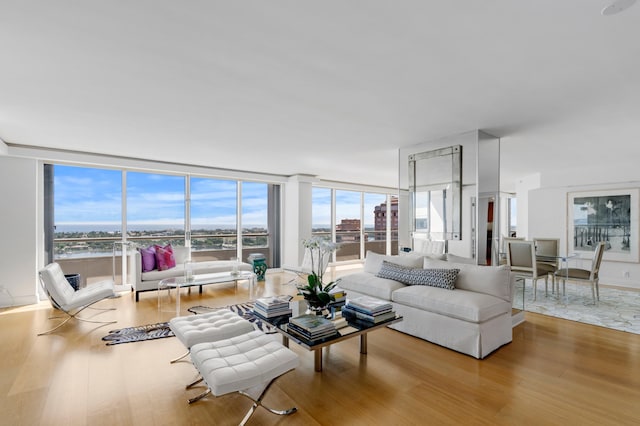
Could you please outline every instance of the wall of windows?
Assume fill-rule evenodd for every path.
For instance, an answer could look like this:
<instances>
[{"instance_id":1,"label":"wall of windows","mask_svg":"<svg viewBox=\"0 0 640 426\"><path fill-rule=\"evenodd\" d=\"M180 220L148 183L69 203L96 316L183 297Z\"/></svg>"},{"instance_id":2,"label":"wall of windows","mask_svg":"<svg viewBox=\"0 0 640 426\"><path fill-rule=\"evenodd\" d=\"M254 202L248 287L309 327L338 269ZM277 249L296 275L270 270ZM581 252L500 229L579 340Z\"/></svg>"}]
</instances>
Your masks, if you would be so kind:
<instances>
[{"instance_id":1,"label":"wall of windows","mask_svg":"<svg viewBox=\"0 0 640 426\"><path fill-rule=\"evenodd\" d=\"M81 268L79 260L93 258L92 267L85 261L82 267L83 279L88 282L109 276L116 278L125 267L121 265L121 253L124 246L131 248L157 244L190 245L195 260L240 258L246 262L250 253L260 252L266 256L270 267L279 267L279 256L272 256L271 250L279 250L269 235L268 223L279 210L269 211L274 205L269 196L278 191L268 191L271 184L260 182L247 182L180 175L94 168L53 164L52 210L44 213L53 217L53 229L46 233L53 242L53 261L66 262L76 269Z\"/></svg>"},{"instance_id":2,"label":"wall of windows","mask_svg":"<svg viewBox=\"0 0 640 426\"><path fill-rule=\"evenodd\" d=\"M346 261L363 259L368 250L383 254L397 254L398 246L397 241L398 209L397 196L393 194L372 193L321 187L314 187L312 194L312 234L337 242L341 245L336 252L334 261Z\"/></svg>"}]
</instances>

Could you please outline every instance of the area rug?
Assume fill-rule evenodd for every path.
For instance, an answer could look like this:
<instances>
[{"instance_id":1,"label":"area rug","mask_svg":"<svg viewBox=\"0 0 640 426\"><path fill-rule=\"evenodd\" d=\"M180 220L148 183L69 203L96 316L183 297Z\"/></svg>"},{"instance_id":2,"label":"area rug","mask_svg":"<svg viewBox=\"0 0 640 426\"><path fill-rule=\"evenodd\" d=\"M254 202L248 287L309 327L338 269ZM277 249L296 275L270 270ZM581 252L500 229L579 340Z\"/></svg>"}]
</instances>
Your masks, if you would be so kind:
<instances>
[{"instance_id":1,"label":"area rug","mask_svg":"<svg viewBox=\"0 0 640 426\"><path fill-rule=\"evenodd\" d=\"M125 328L111 331L107 336L102 337L102 341L107 341L106 345L113 345L127 343L171 337L174 335L167 322L151 324L141 326Z\"/></svg>"},{"instance_id":2,"label":"area rug","mask_svg":"<svg viewBox=\"0 0 640 426\"><path fill-rule=\"evenodd\" d=\"M197 314L209 313L221 309L229 309L248 321L252 322L255 328L269 334L276 333L275 327L260 318L254 314L253 310L254 302L245 302L247 303L236 304L219 307L195 306L187 309L188 311Z\"/></svg>"},{"instance_id":3,"label":"area rug","mask_svg":"<svg viewBox=\"0 0 640 426\"><path fill-rule=\"evenodd\" d=\"M600 286L600 301L594 305L590 287L567 282L566 292L564 296L558 296L551 293L549 287L549 294L545 297L544 286L539 283L536 300L533 300L533 292L531 283L527 282L524 293L524 311L532 312L628 332L640 335L640 292L623 290ZM515 293L514 308L522 307L522 285L518 282Z\"/></svg>"}]
</instances>

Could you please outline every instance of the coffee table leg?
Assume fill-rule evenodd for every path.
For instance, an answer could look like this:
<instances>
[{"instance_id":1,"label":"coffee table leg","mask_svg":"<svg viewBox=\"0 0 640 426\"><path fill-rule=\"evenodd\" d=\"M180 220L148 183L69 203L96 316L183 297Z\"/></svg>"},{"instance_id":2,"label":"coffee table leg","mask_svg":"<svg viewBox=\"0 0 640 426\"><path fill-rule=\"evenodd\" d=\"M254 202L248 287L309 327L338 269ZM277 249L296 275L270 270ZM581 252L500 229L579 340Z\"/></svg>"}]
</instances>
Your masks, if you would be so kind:
<instances>
[{"instance_id":1,"label":"coffee table leg","mask_svg":"<svg viewBox=\"0 0 640 426\"><path fill-rule=\"evenodd\" d=\"M367 354L367 333L364 333L360 335L360 353L363 354Z\"/></svg>"},{"instance_id":2,"label":"coffee table leg","mask_svg":"<svg viewBox=\"0 0 640 426\"><path fill-rule=\"evenodd\" d=\"M314 363L315 371L317 372L321 372L322 370L322 348L319 348L314 350Z\"/></svg>"},{"instance_id":3,"label":"coffee table leg","mask_svg":"<svg viewBox=\"0 0 640 426\"><path fill-rule=\"evenodd\" d=\"M289 338L283 335L282 336L282 342L283 346L287 347L288 349L289 345Z\"/></svg>"}]
</instances>

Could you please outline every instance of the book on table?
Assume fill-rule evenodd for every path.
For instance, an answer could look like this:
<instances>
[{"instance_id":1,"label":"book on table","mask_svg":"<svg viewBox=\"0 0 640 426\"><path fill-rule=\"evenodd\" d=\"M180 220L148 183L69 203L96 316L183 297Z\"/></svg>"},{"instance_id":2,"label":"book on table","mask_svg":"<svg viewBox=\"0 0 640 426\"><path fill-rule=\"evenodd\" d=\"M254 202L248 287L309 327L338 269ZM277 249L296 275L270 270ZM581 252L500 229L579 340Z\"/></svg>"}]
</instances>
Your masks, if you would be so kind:
<instances>
[{"instance_id":1,"label":"book on table","mask_svg":"<svg viewBox=\"0 0 640 426\"><path fill-rule=\"evenodd\" d=\"M292 297L287 295L285 296L274 296L257 299L254 305L253 312L265 318L271 318L280 316L289 315L292 313L289 303Z\"/></svg>"},{"instance_id":2,"label":"book on table","mask_svg":"<svg viewBox=\"0 0 640 426\"><path fill-rule=\"evenodd\" d=\"M342 316L348 321L358 320L373 323L374 324L397 318L395 311L389 311L381 313L375 315L371 315L351 308L349 306L345 306L342 310Z\"/></svg>"},{"instance_id":3,"label":"book on table","mask_svg":"<svg viewBox=\"0 0 640 426\"><path fill-rule=\"evenodd\" d=\"M393 307L391 303L387 301L378 299L372 297L366 296L362 296L357 298L347 300L345 307L351 308L358 311L362 312L366 314L373 315L384 313L392 311Z\"/></svg>"},{"instance_id":4,"label":"book on table","mask_svg":"<svg viewBox=\"0 0 640 426\"><path fill-rule=\"evenodd\" d=\"M314 331L312 332L301 328L290 322L287 326L287 331L295 337L298 337L308 341L315 341L327 338L336 336L338 332L336 328L334 327L330 329Z\"/></svg>"},{"instance_id":5,"label":"book on table","mask_svg":"<svg viewBox=\"0 0 640 426\"><path fill-rule=\"evenodd\" d=\"M307 314L296 317L289 318L289 322L302 329L309 332L314 332L335 329L334 324L328 319L322 316L311 314Z\"/></svg>"}]
</instances>

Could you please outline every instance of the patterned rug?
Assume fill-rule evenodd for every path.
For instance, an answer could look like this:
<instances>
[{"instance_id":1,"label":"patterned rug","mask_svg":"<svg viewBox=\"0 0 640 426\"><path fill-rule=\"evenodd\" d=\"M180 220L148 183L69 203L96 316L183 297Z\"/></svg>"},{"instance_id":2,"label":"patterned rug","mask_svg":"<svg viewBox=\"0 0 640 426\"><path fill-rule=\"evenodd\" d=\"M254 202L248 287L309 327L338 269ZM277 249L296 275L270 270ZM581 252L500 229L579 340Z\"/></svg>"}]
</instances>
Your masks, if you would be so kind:
<instances>
[{"instance_id":1,"label":"patterned rug","mask_svg":"<svg viewBox=\"0 0 640 426\"><path fill-rule=\"evenodd\" d=\"M113 330L106 336L102 337L102 341L107 341L106 345L113 345L127 343L171 337L174 335L166 321L162 323L159 323Z\"/></svg>"},{"instance_id":2,"label":"patterned rug","mask_svg":"<svg viewBox=\"0 0 640 426\"><path fill-rule=\"evenodd\" d=\"M623 290L600 286L600 301L594 305L590 287L567 282L566 292L564 296L558 296L549 292L548 296L545 296L544 283L538 283L537 296L534 302L532 284L528 280L524 292L524 305L525 311L533 312L551 316L619 330L636 334L640 334L640 292ZM522 286L520 282L516 286L515 298L513 306L517 308L522 307Z\"/></svg>"},{"instance_id":3,"label":"patterned rug","mask_svg":"<svg viewBox=\"0 0 640 426\"><path fill-rule=\"evenodd\" d=\"M229 309L248 321L252 322L255 328L269 334L276 333L275 327L260 318L254 314L253 310L254 302L247 302L245 303L237 304L220 307L195 306L187 309L188 311L197 314L209 313L221 309Z\"/></svg>"}]
</instances>

